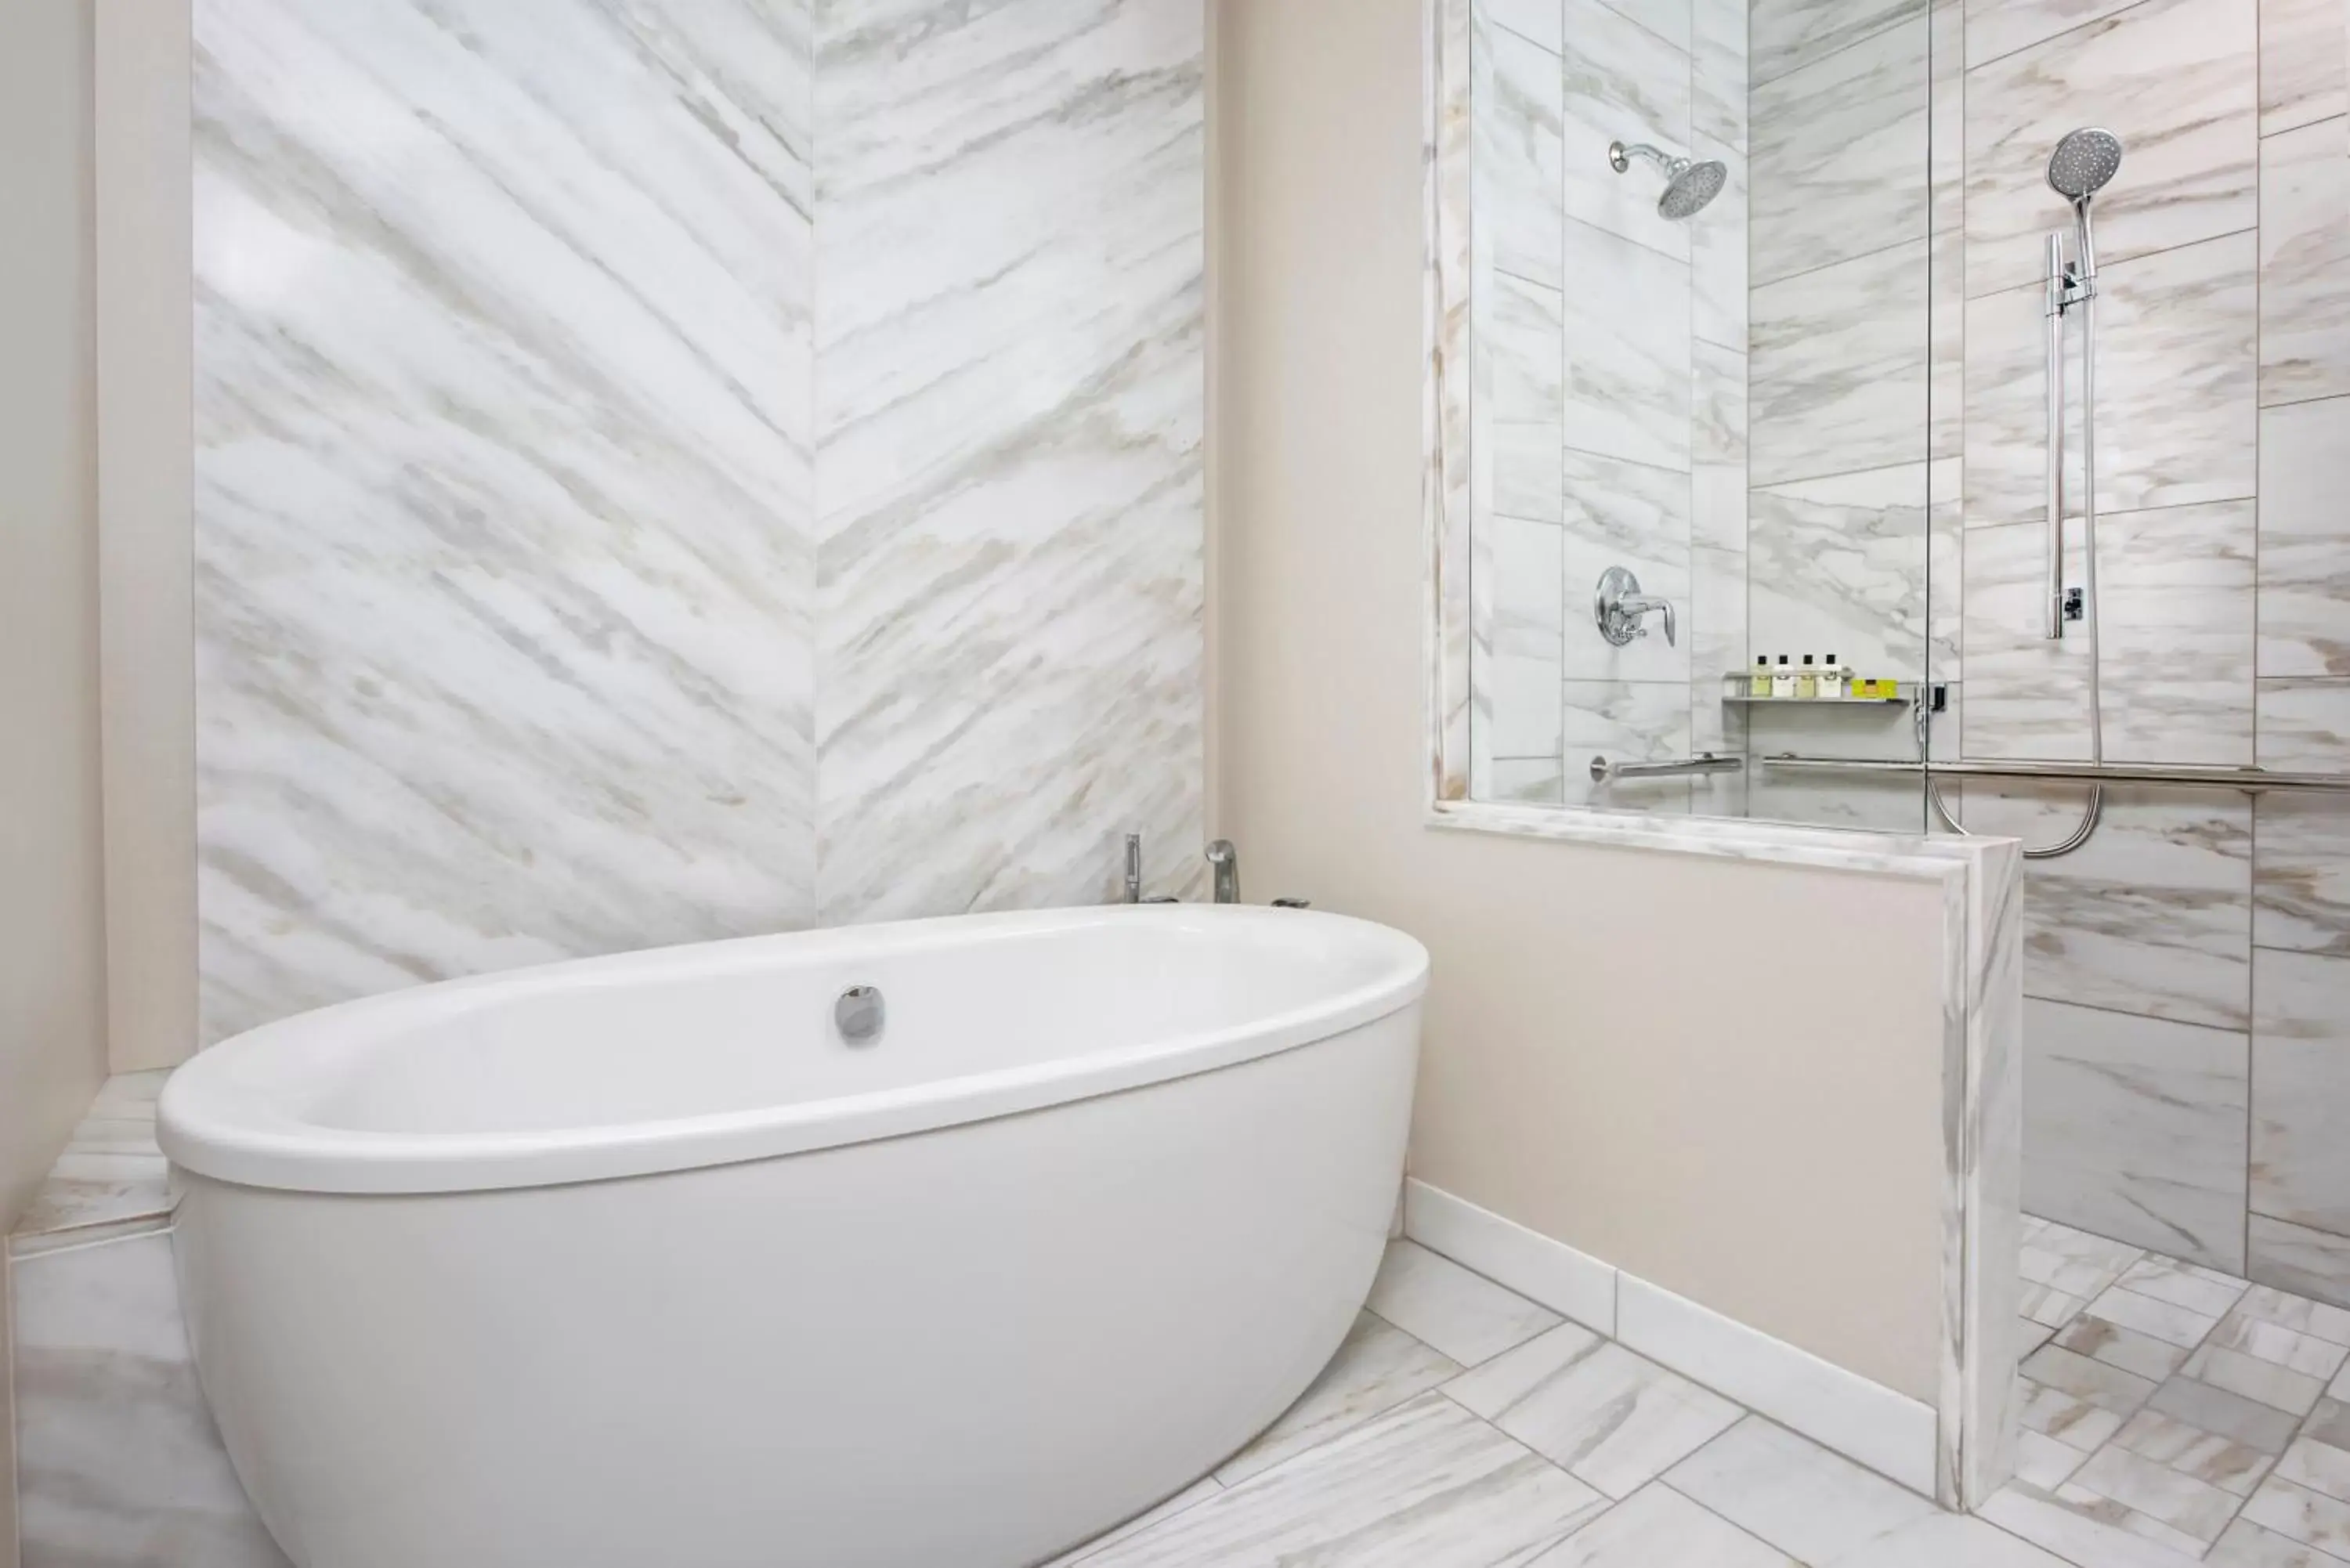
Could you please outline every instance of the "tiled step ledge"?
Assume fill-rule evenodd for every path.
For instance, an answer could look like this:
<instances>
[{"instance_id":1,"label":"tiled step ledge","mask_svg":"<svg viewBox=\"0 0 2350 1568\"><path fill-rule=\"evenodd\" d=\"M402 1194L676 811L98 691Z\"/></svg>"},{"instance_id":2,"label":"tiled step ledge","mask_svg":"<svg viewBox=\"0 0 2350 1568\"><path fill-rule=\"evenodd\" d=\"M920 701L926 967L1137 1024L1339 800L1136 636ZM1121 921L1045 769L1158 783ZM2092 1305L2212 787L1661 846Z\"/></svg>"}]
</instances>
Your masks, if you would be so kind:
<instances>
[{"instance_id":1,"label":"tiled step ledge","mask_svg":"<svg viewBox=\"0 0 2350 1568\"><path fill-rule=\"evenodd\" d=\"M1934 1408L1681 1297L1416 1179L1405 1184L1405 1232L1411 1240L1825 1446L1929 1498L1936 1493L1938 1420Z\"/></svg>"}]
</instances>

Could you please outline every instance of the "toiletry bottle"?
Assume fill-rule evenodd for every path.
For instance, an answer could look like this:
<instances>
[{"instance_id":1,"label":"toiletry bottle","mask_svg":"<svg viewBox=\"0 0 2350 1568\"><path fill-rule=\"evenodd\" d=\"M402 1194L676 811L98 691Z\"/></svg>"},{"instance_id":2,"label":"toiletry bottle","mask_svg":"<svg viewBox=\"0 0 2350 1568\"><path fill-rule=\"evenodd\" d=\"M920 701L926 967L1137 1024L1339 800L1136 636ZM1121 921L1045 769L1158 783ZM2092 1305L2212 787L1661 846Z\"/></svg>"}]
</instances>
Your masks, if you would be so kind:
<instances>
[{"instance_id":1,"label":"toiletry bottle","mask_svg":"<svg viewBox=\"0 0 2350 1568\"><path fill-rule=\"evenodd\" d=\"M1804 655L1796 683L1796 696L1803 700L1810 700L1818 697L1817 671L1814 656Z\"/></svg>"},{"instance_id":2,"label":"toiletry bottle","mask_svg":"<svg viewBox=\"0 0 2350 1568\"><path fill-rule=\"evenodd\" d=\"M1829 653L1819 679L1819 696L1824 699L1842 700L1846 694L1846 674L1836 655Z\"/></svg>"},{"instance_id":3,"label":"toiletry bottle","mask_svg":"<svg viewBox=\"0 0 2350 1568\"><path fill-rule=\"evenodd\" d=\"M1773 686L1768 656L1757 657L1755 671L1749 680L1749 695L1755 698L1767 698L1772 695Z\"/></svg>"},{"instance_id":4,"label":"toiletry bottle","mask_svg":"<svg viewBox=\"0 0 2350 1568\"><path fill-rule=\"evenodd\" d=\"M1788 655L1778 656L1773 672L1772 695L1775 698L1794 698L1796 689L1796 678Z\"/></svg>"}]
</instances>

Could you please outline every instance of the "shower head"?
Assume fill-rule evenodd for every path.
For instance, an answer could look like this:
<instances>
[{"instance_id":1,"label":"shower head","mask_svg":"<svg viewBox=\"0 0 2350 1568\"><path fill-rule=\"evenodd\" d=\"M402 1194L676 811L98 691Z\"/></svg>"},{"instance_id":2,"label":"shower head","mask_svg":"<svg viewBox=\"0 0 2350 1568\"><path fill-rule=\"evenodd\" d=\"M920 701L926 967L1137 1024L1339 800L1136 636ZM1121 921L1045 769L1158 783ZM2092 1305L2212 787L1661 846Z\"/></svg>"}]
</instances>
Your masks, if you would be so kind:
<instances>
[{"instance_id":1,"label":"shower head","mask_svg":"<svg viewBox=\"0 0 2350 1568\"><path fill-rule=\"evenodd\" d=\"M1648 144L1627 144L1619 140L1609 144L1608 163L1619 173L1627 171L1634 156L1653 161L1666 175L1667 185L1656 206L1659 214L1669 221L1680 221L1690 217L1712 201L1723 188L1727 179L1727 166L1717 161L1696 161L1685 157L1673 157Z\"/></svg>"},{"instance_id":2,"label":"shower head","mask_svg":"<svg viewBox=\"0 0 2350 1568\"><path fill-rule=\"evenodd\" d=\"M2058 193L2077 204L2085 202L2115 177L2122 162L2122 143L2113 132L2101 128L2082 128L2062 137L2049 161L2046 174L2048 184Z\"/></svg>"}]
</instances>

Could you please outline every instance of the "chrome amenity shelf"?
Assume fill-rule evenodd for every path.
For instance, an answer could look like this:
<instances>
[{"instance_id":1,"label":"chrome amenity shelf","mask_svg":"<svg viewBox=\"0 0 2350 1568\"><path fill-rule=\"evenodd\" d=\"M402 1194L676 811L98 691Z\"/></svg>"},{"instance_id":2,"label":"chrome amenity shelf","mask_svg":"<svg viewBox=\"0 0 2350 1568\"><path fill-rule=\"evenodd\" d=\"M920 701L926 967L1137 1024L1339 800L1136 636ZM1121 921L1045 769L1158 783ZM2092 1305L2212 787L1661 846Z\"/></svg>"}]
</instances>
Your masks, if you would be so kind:
<instances>
[{"instance_id":1,"label":"chrome amenity shelf","mask_svg":"<svg viewBox=\"0 0 2350 1568\"><path fill-rule=\"evenodd\" d=\"M1916 699L1915 691L1906 691L1893 696L1783 697L1753 695L1752 691L1750 678L1742 673L1724 676L1721 699L1725 703L1761 706L1835 707L1849 706L1878 708L1913 703Z\"/></svg>"},{"instance_id":2,"label":"chrome amenity shelf","mask_svg":"<svg viewBox=\"0 0 2350 1568\"><path fill-rule=\"evenodd\" d=\"M2296 772L2244 767L2158 764L1981 761L1970 759L1931 762L1824 757L1781 753L1758 758L1762 765L1786 770L1912 774L1936 778L1975 777L2105 784L2156 784L2234 789L2249 793L2276 791L2350 792L2350 774Z\"/></svg>"}]
</instances>

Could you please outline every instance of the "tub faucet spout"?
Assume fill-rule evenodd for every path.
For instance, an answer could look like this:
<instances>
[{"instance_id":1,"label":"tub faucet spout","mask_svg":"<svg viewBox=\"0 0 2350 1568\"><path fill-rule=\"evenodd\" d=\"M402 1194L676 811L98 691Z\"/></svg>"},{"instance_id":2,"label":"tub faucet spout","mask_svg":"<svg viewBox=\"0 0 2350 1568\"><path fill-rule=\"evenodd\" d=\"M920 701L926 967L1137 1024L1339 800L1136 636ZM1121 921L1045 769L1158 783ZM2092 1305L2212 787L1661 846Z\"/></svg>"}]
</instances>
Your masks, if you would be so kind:
<instances>
[{"instance_id":1,"label":"tub faucet spout","mask_svg":"<svg viewBox=\"0 0 2350 1568\"><path fill-rule=\"evenodd\" d=\"M1142 901L1142 842L1140 834L1125 835L1124 846L1124 868L1123 902L1129 904L1138 904Z\"/></svg>"},{"instance_id":2,"label":"tub faucet spout","mask_svg":"<svg viewBox=\"0 0 2350 1568\"><path fill-rule=\"evenodd\" d=\"M1212 898L1216 904L1235 904L1241 901L1237 851L1231 840L1218 839L1208 846L1205 856L1212 868Z\"/></svg>"}]
</instances>

